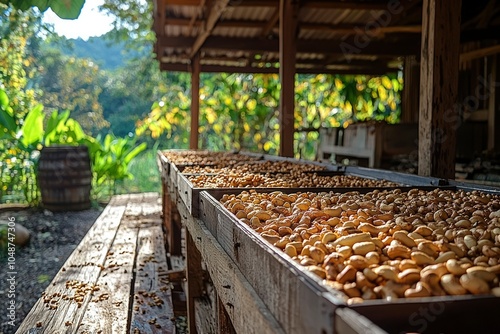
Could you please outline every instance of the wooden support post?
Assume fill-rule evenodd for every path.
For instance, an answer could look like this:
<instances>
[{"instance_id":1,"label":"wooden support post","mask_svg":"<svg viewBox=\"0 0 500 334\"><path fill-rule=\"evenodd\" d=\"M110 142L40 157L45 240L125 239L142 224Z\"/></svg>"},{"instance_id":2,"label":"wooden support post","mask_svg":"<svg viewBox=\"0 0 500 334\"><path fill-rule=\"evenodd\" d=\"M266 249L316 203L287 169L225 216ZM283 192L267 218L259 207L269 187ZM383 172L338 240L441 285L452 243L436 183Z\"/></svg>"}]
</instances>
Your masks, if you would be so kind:
<instances>
[{"instance_id":1,"label":"wooden support post","mask_svg":"<svg viewBox=\"0 0 500 334\"><path fill-rule=\"evenodd\" d=\"M487 94L489 94L488 115L488 151L493 151L500 152L500 129L500 118L500 89L497 85L497 81L500 77L500 72L499 55L495 55L489 58L491 62L489 74L488 83Z\"/></svg>"},{"instance_id":2,"label":"wooden support post","mask_svg":"<svg viewBox=\"0 0 500 334\"><path fill-rule=\"evenodd\" d=\"M200 74L200 57L198 53L192 58L191 69L191 119L190 142L190 149L198 149L198 144L199 112L199 96Z\"/></svg>"},{"instance_id":3,"label":"wooden support post","mask_svg":"<svg viewBox=\"0 0 500 334\"><path fill-rule=\"evenodd\" d=\"M296 41L297 16L298 8L294 0L280 0L279 47L279 57L280 67L279 72L281 85L279 113L280 113L280 156L294 157L294 113L295 101L294 97L296 52L297 48Z\"/></svg>"},{"instance_id":4,"label":"wooden support post","mask_svg":"<svg viewBox=\"0 0 500 334\"><path fill-rule=\"evenodd\" d=\"M459 109L455 106L457 97L460 29L461 0L424 0L423 4L420 91L419 140L419 156L418 171L419 175L455 179L456 121L459 116Z\"/></svg>"},{"instance_id":5,"label":"wooden support post","mask_svg":"<svg viewBox=\"0 0 500 334\"><path fill-rule=\"evenodd\" d=\"M420 95L419 97L420 77L420 70L419 63L415 56L407 56L404 60L403 85L404 83L402 98L401 123L418 123L419 105Z\"/></svg>"},{"instance_id":6,"label":"wooden support post","mask_svg":"<svg viewBox=\"0 0 500 334\"><path fill-rule=\"evenodd\" d=\"M188 323L189 333L197 334L195 316L195 298L200 298L203 294L203 271L201 265L202 257L194 242L190 233L186 230L186 253L189 256L186 256L187 272L187 283L188 287L187 295Z\"/></svg>"}]
</instances>

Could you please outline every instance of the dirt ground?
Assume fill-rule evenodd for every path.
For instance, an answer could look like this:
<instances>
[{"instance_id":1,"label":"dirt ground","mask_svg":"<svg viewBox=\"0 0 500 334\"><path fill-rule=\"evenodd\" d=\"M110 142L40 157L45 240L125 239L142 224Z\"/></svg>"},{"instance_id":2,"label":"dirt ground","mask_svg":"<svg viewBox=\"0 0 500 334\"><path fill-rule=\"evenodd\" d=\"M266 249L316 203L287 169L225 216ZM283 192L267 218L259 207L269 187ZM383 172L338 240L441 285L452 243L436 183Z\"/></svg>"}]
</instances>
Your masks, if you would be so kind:
<instances>
[{"instance_id":1,"label":"dirt ground","mask_svg":"<svg viewBox=\"0 0 500 334\"><path fill-rule=\"evenodd\" d=\"M71 212L54 213L40 209L30 209L19 211L0 211L0 222L6 223L14 217L16 224L24 225L32 234L29 242L25 247L16 247L15 260L15 298L10 293L11 286L8 273L12 271L6 257L0 258L0 334L7 334L14 333L22 321L69 256L101 213L103 208L94 208L86 210ZM13 327L8 316L8 306L15 300L15 322Z\"/></svg>"}]
</instances>

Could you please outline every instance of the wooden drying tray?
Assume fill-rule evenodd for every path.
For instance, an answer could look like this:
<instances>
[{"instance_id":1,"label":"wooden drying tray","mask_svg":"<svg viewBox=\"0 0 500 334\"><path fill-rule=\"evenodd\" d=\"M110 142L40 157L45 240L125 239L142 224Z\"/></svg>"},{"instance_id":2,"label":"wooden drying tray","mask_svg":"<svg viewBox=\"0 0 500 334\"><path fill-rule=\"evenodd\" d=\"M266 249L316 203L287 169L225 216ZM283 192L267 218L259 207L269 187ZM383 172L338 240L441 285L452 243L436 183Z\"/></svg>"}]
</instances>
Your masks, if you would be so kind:
<instances>
[{"instance_id":1,"label":"wooden drying tray","mask_svg":"<svg viewBox=\"0 0 500 334\"><path fill-rule=\"evenodd\" d=\"M372 322L371 329L375 332L381 329L390 333L403 332L470 332L493 333L498 329L497 319L494 315L500 308L500 298L489 296L454 296L402 299L391 302L380 300L368 300L363 303L349 306L345 303L342 293L323 284L320 278L306 270L277 248L273 246L224 207L218 200L226 193L221 190L214 191L202 191L200 195L200 218L224 250L234 262L262 300L287 333L335 333L340 309L351 309L363 316L350 317L350 328L366 328L366 318Z\"/></svg>"}]
</instances>

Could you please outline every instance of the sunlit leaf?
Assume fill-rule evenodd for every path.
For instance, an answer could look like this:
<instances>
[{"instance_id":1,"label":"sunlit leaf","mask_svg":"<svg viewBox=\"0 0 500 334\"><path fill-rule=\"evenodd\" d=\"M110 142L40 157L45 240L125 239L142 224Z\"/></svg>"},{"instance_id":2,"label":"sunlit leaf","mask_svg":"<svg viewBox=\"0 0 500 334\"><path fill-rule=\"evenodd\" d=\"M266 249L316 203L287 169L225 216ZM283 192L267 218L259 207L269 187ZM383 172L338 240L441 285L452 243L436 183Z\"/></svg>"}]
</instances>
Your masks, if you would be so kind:
<instances>
[{"instance_id":1,"label":"sunlit leaf","mask_svg":"<svg viewBox=\"0 0 500 334\"><path fill-rule=\"evenodd\" d=\"M21 142L26 146L34 144L41 141L43 137L44 132L43 125L43 120L44 116L43 111L43 105L38 105L30 111L27 116L21 129L22 135Z\"/></svg>"}]
</instances>

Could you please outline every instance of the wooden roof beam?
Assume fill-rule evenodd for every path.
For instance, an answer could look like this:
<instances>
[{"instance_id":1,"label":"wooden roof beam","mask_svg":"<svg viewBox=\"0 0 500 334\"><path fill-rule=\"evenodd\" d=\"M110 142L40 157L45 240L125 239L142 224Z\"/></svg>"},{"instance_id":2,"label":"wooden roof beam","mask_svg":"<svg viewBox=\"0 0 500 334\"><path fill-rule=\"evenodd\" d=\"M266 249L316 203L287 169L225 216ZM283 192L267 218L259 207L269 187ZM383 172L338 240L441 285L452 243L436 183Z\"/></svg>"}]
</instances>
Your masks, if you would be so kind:
<instances>
[{"instance_id":1,"label":"wooden roof beam","mask_svg":"<svg viewBox=\"0 0 500 334\"><path fill-rule=\"evenodd\" d=\"M353 68L356 67L382 67L387 66L388 59L392 59L392 57L384 59L370 60L353 59L349 61L342 59L338 59L327 57L324 58L304 59L297 57L296 60L297 64L306 65L310 65L339 66L348 66ZM241 61L242 59L233 58L215 57L204 57L204 60L236 61ZM274 57L268 57L263 61L256 59L250 59L250 62L273 62L278 63L280 58Z\"/></svg>"},{"instance_id":2,"label":"wooden roof beam","mask_svg":"<svg viewBox=\"0 0 500 334\"><path fill-rule=\"evenodd\" d=\"M313 1L304 1L301 5L302 8L311 8L334 9L339 9L378 10L383 10L387 9L388 5L387 1L352 1L330 0L317 0Z\"/></svg>"},{"instance_id":3,"label":"wooden roof beam","mask_svg":"<svg viewBox=\"0 0 500 334\"><path fill-rule=\"evenodd\" d=\"M386 34L391 33L413 33L417 34L421 33L422 29L421 25L401 26L379 26L375 28L367 29L366 24L357 23L351 24L343 24L331 25L327 24L307 23L300 23L300 29L309 30L320 30L334 32L338 33L342 33L346 35L355 35L365 34L371 36L377 36Z\"/></svg>"},{"instance_id":4,"label":"wooden roof beam","mask_svg":"<svg viewBox=\"0 0 500 334\"><path fill-rule=\"evenodd\" d=\"M194 13L190 20L189 19L188 28L188 35L191 35L196 21L197 21L198 18L195 10ZM201 1L199 5L199 6L204 7L205 5L205 0L199 0Z\"/></svg>"},{"instance_id":5,"label":"wooden roof beam","mask_svg":"<svg viewBox=\"0 0 500 334\"><path fill-rule=\"evenodd\" d=\"M160 1L154 1L153 16L153 24L155 28L156 33L162 35L166 34L165 33L165 2L162 0L158 0Z\"/></svg>"},{"instance_id":6,"label":"wooden roof beam","mask_svg":"<svg viewBox=\"0 0 500 334\"><path fill-rule=\"evenodd\" d=\"M268 21L246 20L225 20L217 23L217 27L233 27L254 28L262 28L268 24ZM164 21L166 25L179 26L191 26L191 22L193 26L199 26L205 22L201 20L196 20L192 21L188 19L182 18L168 18Z\"/></svg>"},{"instance_id":7,"label":"wooden roof beam","mask_svg":"<svg viewBox=\"0 0 500 334\"><path fill-rule=\"evenodd\" d=\"M326 0L318 0L314 1L310 0L303 0L300 5L303 8L337 9L348 9L371 10L382 10L387 9L388 4L387 1L358 1ZM279 0L247 0L243 1L239 0L231 0L228 6L238 7L236 6L253 7L274 7L278 8L279 4ZM183 0L175 0L178 2Z\"/></svg>"},{"instance_id":8,"label":"wooden roof beam","mask_svg":"<svg viewBox=\"0 0 500 334\"><path fill-rule=\"evenodd\" d=\"M306 69L304 68L297 68L295 73L306 74L346 74L357 75L355 74L364 75L382 75L396 71L395 69L384 67L379 67L375 68L349 69L342 70L338 70L323 68ZM210 65L205 65L201 64L201 72L208 73L252 73L275 74L279 72L279 68L275 67L236 66ZM163 71L184 72L189 72L190 65L186 64L172 63L161 63L159 68Z\"/></svg>"},{"instance_id":9,"label":"wooden roof beam","mask_svg":"<svg viewBox=\"0 0 500 334\"><path fill-rule=\"evenodd\" d=\"M215 0L211 7L203 29L202 30L191 47L190 58L193 58L194 56L200 49L210 35L217 22L220 18L227 5L230 0Z\"/></svg>"},{"instance_id":10,"label":"wooden roof beam","mask_svg":"<svg viewBox=\"0 0 500 334\"><path fill-rule=\"evenodd\" d=\"M366 24L362 23L342 24L331 25L330 24L299 22L299 28L306 30L318 30L350 34L366 34L374 36L387 33L421 33L421 25L399 26L382 26L370 29L365 29ZM256 20L225 20L217 23L217 27L227 27L262 28L261 37L267 37L274 27L276 29L279 18L279 13L277 9L269 20L264 21ZM166 25L185 26L199 26L204 22L201 20L191 20L183 18L168 18L164 21Z\"/></svg>"},{"instance_id":11,"label":"wooden roof beam","mask_svg":"<svg viewBox=\"0 0 500 334\"><path fill-rule=\"evenodd\" d=\"M158 0L160 3L160 1L165 3L168 6L173 6L171 5L180 6L200 6L200 2L203 0Z\"/></svg>"},{"instance_id":12,"label":"wooden roof beam","mask_svg":"<svg viewBox=\"0 0 500 334\"><path fill-rule=\"evenodd\" d=\"M374 40L364 47L356 47L356 43L352 43L348 40L298 40L297 45L297 51L301 53L345 54L380 55L394 56L413 55L418 54L420 49L420 39L408 38L402 41L396 42ZM279 52L278 40L247 38L228 38L213 36L206 39L203 45L203 49L212 50L251 51L249 52ZM158 36L158 42L160 47L171 48L188 48L193 44L194 38L186 37L164 37Z\"/></svg>"}]
</instances>

